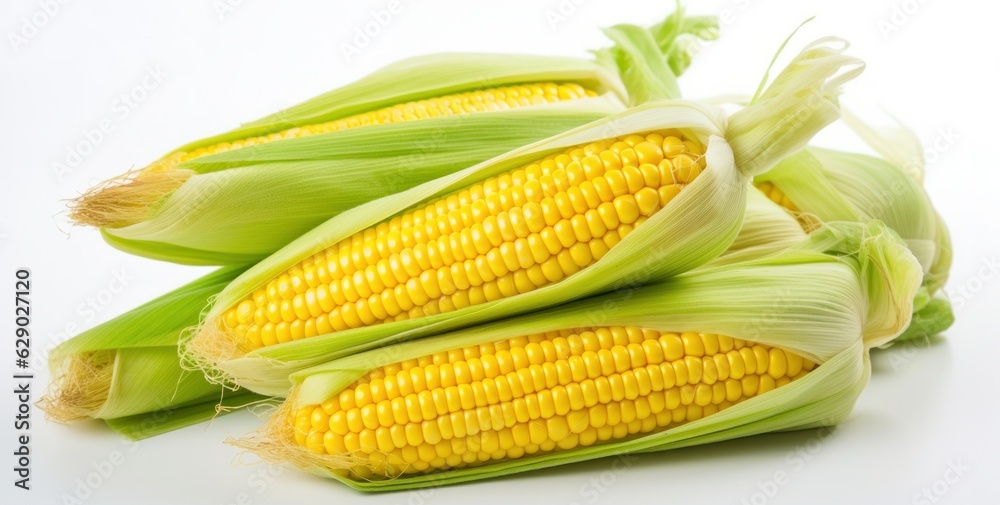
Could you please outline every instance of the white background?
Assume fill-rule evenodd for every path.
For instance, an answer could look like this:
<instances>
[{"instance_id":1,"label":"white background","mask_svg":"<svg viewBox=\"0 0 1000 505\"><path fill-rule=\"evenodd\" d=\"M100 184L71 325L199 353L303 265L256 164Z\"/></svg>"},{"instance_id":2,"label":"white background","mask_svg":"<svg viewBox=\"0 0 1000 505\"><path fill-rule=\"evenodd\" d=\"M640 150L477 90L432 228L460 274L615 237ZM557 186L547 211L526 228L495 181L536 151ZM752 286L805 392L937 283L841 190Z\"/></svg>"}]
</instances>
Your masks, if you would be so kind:
<instances>
[{"instance_id":1,"label":"white background","mask_svg":"<svg viewBox=\"0 0 1000 505\"><path fill-rule=\"evenodd\" d=\"M929 488L938 503L999 503L1000 450L997 432L997 366L1000 349L995 315L1000 307L1000 277L982 265L1000 259L1000 153L997 92L1000 87L1000 34L996 3L970 0L843 0L839 1L715 0L691 2L691 13L724 15L722 39L706 48L681 83L689 99L725 93L752 93L779 42L805 18L818 15L793 41L783 62L812 37L835 34L853 41L852 53L868 61L867 72L847 88L846 105L884 122L880 106L911 126L922 140L931 145L950 132L958 137L929 153L926 186L954 234L955 261L950 285L958 321L939 342L875 352L873 377L850 419L829 437L815 431L772 435L640 457L624 464L601 460L504 479L420 492L364 496L341 485L288 470L237 464L238 450L221 441L254 429L261 421L245 412L129 446L99 423L65 426L50 424L35 410L32 427L32 491L14 489L11 379L0 383L0 503L65 503L96 465L118 450L125 461L81 503L380 503L482 503L612 504L645 498L676 503L925 503L915 496ZM401 2L401 12L358 53L346 58L343 48L387 1L266 3L258 1L138 2L68 2L49 16L39 0L7 1L0 10L0 164L3 173L0 235L3 287L12 292L15 267L32 268L34 348L40 364L47 345L115 316L207 271L130 257L105 245L93 230L68 227L61 202L94 183L150 161L179 144L224 130L348 82L401 57L441 51L529 52L587 57L585 50L607 44L598 28L620 22L651 24L667 13L672 2L611 0L468 2ZM71 173L58 175L53 166L105 119L113 128ZM835 127L816 140L828 146L861 149L859 142ZM142 86L146 77L145 98L125 115L118 97ZM0 346L3 376L13 371L13 340L5 336ZM5 335L13 328L11 296L2 294ZM119 294L104 292L116 274L130 279ZM957 481L943 483L949 464L965 467ZM48 378L42 367L33 386L36 400ZM89 297L101 300L99 313L80 309ZM781 485L770 484L777 471L788 475ZM896 6L912 12L893 16ZM145 76L162 72L160 81Z\"/></svg>"}]
</instances>

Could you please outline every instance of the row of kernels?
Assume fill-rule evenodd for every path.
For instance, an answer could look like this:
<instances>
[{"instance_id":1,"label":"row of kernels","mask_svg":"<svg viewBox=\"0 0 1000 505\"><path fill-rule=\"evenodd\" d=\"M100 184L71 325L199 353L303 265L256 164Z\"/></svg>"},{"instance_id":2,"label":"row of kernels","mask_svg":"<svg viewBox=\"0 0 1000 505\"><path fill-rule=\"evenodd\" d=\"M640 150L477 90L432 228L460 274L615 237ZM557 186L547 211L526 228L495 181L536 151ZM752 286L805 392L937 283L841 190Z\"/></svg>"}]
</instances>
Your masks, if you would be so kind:
<instances>
[{"instance_id":1,"label":"row of kernels","mask_svg":"<svg viewBox=\"0 0 1000 505\"><path fill-rule=\"evenodd\" d=\"M713 414L746 398L718 399L711 403L704 403L697 395L676 393L669 395L655 395L634 401L623 401L542 419L521 420L515 423L493 424L486 427L476 419L469 425L463 424L465 416L460 416L443 423L425 422L418 428L379 428L341 437L331 432L310 434L303 444L315 452L337 454L368 454L371 459L362 473L369 476L372 472L388 476L436 469L440 470L507 458L517 458L526 454L578 447L669 427Z\"/></svg>"},{"instance_id":2,"label":"row of kernels","mask_svg":"<svg viewBox=\"0 0 1000 505\"><path fill-rule=\"evenodd\" d=\"M473 287L485 281L499 280L495 289L486 289L481 297L474 297L476 291L467 294L469 298L482 298L481 302L524 292L561 279L601 258L619 240L618 236L631 230L623 225L613 232L597 226L581 217L580 222L560 221L555 228L546 228L539 234L492 249L484 256L447 267L424 271L418 279L410 278L405 286L398 284L390 291L372 269L367 277L357 274L350 280L309 288L280 303L271 302L264 308L253 308L251 300L246 300L226 314L226 325L235 328L237 320L255 315L256 324L265 318L277 325L277 342L288 341L282 337L289 335L294 338L302 334L286 331L282 321L294 325L301 319L321 318L323 312L330 312L332 329L352 328L375 322L366 314L373 313L375 321L394 316L409 309L410 304L422 305L437 297L448 297L466 285ZM602 237L576 242L569 248L560 250L554 259L550 257L555 244L591 237L594 231L603 232ZM440 301L460 308L476 302L463 303L465 293ZM634 204L624 207L631 215L621 218L635 223ZM257 324L263 335L269 333L269 326ZM519 270L525 271L518 284L518 275L508 275ZM317 323L304 324L303 328L318 328ZM278 284L291 286L291 282L280 279ZM338 314L335 307L338 302L343 304ZM318 333L305 331L307 337ZM517 289L502 289L518 285ZM352 311L351 302L357 305ZM337 324L342 317L344 324Z\"/></svg>"},{"instance_id":3,"label":"row of kernels","mask_svg":"<svg viewBox=\"0 0 1000 505\"><path fill-rule=\"evenodd\" d=\"M369 427L432 419L438 416L475 408L482 408L514 402L515 408L521 398L528 405L551 405L559 409L578 408L595 403L639 398L655 392L676 387L706 389L715 386L716 396L727 387L730 391L742 379L744 395L756 389L756 375L742 373L744 367L740 362L731 367L739 372L730 379L727 361L719 356L701 358L690 356L676 362L645 365L644 361L632 360L633 369L628 369L629 358L622 347L618 347L617 357L607 350L603 364L598 364L596 359L587 360L596 354L588 350L583 357L576 356L577 362L562 360L552 363L534 363L527 367L490 378L484 369L494 365L471 362L468 367L461 363L453 367L451 363L427 366L426 371L420 367L411 368L408 374L387 377L382 381L375 381L342 392L337 405L324 406L343 424L355 419L359 428L362 422ZM773 385L776 378L766 372L759 372L765 383ZM737 358L741 357L740 352L732 351ZM322 425L326 421L313 421ZM346 412L337 408L351 409ZM619 373L610 373L617 368Z\"/></svg>"}]
</instances>

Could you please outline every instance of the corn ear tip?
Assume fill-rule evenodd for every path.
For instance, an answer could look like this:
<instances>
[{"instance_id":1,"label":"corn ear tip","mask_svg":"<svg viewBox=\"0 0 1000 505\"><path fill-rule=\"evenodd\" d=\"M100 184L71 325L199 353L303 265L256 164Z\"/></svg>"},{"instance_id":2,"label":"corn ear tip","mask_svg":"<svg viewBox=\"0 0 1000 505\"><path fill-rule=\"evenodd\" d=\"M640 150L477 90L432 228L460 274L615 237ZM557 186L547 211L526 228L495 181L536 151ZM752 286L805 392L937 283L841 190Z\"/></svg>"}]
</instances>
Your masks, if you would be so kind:
<instances>
[{"instance_id":1,"label":"corn ear tip","mask_svg":"<svg viewBox=\"0 0 1000 505\"><path fill-rule=\"evenodd\" d=\"M241 349L240 342L234 337L220 330L215 312L219 294L215 294L209 298L199 317L199 324L182 331L178 341L178 352L181 368L193 372L201 372L209 383L221 385L227 389L236 390L238 386L233 379L218 366L223 362L238 357L245 353L247 349Z\"/></svg>"},{"instance_id":2,"label":"corn ear tip","mask_svg":"<svg viewBox=\"0 0 1000 505\"><path fill-rule=\"evenodd\" d=\"M78 197L68 201L69 217L74 224L102 228L120 228L143 221L155 210L159 203L186 182L195 172L188 169L171 168L167 169L148 169L132 170L116 177L106 180L91 188Z\"/></svg>"},{"instance_id":3,"label":"corn ear tip","mask_svg":"<svg viewBox=\"0 0 1000 505\"><path fill-rule=\"evenodd\" d=\"M917 260L898 236L890 228L880 221L873 220L865 224L859 253L866 264L863 269L872 269L875 275L874 279L866 279L870 296L877 293L882 299L880 309L885 317L866 323L865 338L867 347L877 347L890 342L902 334L910 324L913 312L913 301L922 281L921 268ZM873 301L873 305L879 302Z\"/></svg>"},{"instance_id":4,"label":"corn ear tip","mask_svg":"<svg viewBox=\"0 0 1000 505\"><path fill-rule=\"evenodd\" d=\"M107 400L109 396L117 353L112 350L69 355L58 363L44 396L35 405L44 411L48 420L62 424L94 417Z\"/></svg>"},{"instance_id":5,"label":"corn ear tip","mask_svg":"<svg viewBox=\"0 0 1000 505\"><path fill-rule=\"evenodd\" d=\"M274 464L288 464L301 470L321 475L344 479L346 475L346 470L357 464L362 464L364 459L349 455L335 455L315 453L295 443L295 427L288 421L294 413L296 403L294 399L298 392L298 385L289 394L288 399L275 407L267 421L258 429L240 437L230 437L225 440L226 444L254 453L261 460Z\"/></svg>"}]
</instances>

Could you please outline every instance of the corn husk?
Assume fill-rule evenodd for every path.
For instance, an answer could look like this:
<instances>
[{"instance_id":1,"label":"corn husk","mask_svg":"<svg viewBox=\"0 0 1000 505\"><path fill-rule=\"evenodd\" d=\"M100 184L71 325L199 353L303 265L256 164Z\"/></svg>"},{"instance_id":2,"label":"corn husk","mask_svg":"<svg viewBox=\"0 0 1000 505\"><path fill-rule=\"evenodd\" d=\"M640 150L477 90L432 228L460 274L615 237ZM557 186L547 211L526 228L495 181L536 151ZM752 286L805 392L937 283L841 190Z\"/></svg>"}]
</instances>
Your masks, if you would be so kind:
<instances>
[{"instance_id":1,"label":"corn husk","mask_svg":"<svg viewBox=\"0 0 1000 505\"><path fill-rule=\"evenodd\" d=\"M784 208L772 201L759 191L750 187L747 197L746 210L739 234L727 250L719 256L705 265L709 267L743 262L777 253L803 242L809 236L798 220Z\"/></svg>"},{"instance_id":2,"label":"corn husk","mask_svg":"<svg viewBox=\"0 0 1000 505\"><path fill-rule=\"evenodd\" d=\"M847 44L837 39L822 39L805 48L760 96L757 102L727 118L721 109L694 102L680 101L652 102L510 152L483 163L391 196L351 209L317 227L240 276L220 294L197 333L183 344L182 354L189 366L204 369L211 380L238 385L262 394L280 395L288 391L288 374L337 357L407 339L439 333L545 307L626 286L661 280L703 265L727 249L739 233L746 206L748 181L806 143L818 130L838 117L837 95L840 84L859 74L864 64L841 53ZM327 334L245 352L236 337L220 330L219 319L222 312L292 265L357 232L433 198L444 195L549 154L605 138L667 128L679 128L706 145L707 169L683 192L591 266L559 282L524 294L446 313ZM733 162L742 158L746 167Z\"/></svg>"},{"instance_id":3,"label":"corn husk","mask_svg":"<svg viewBox=\"0 0 1000 505\"><path fill-rule=\"evenodd\" d=\"M44 397L39 402L50 420L66 422L88 419L105 419L114 428L133 438L139 438L184 426L215 415L219 401L232 406L259 400L257 396L241 392L224 394L221 387L207 383L202 375L181 369L177 353L177 343L182 330L197 322L205 302L246 268L230 268L219 270L76 336L55 348L49 357L53 378Z\"/></svg>"},{"instance_id":4,"label":"corn husk","mask_svg":"<svg viewBox=\"0 0 1000 505\"><path fill-rule=\"evenodd\" d=\"M334 120L406 102L489 87L536 82L575 82L598 92L599 96L540 106L369 126L272 142L196 158L169 169L152 167L129 173L98 186L71 205L71 217L80 223L99 227L108 244L137 255L187 264L244 264L261 259L327 219L360 204L404 190L615 112L630 102L680 97L675 78L690 64L693 39L715 38L715 18L685 17L679 9L664 21L650 28L617 26L607 32L619 44L596 52L595 59L495 54L439 54L408 59L388 66L357 81L228 132L183 145L173 152L187 152L204 146L278 132L289 128Z\"/></svg>"},{"instance_id":5,"label":"corn husk","mask_svg":"<svg viewBox=\"0 0 1000 505\"><path fill-rule=\"evenodd\" d=\"M935 334L947 329L954 320L948 299L938 296L933 304L926 305L939 291L947 280L951 262L951 243L947 228L932 204L923 186L922 149L910 131L900 128L884 132L875 129L847 114L846 122L884 158L812 147L784 160L772 170L757 177L756 182L770 182L788 196L804 214L821 221L865 221L869 219L881 219L902 237L922 265L924 276L919 298L914 306L918 313L926 308L927 313L914 315L914 320L922 323L912 332L907 332L899 340L907 340L912 335Z\"/></svg>"},{"instance_id":6,"label":"corn husk","mask_svg":"<svg viewBox=\"0 0 1000 505\"><path fill-rule=\"evenodd\" d=\"M868 349L889 342L909 324L912 300L921 278L920 266L901 240L880 222L862 223L836 223L823 228L798 246L765 258L690 272L658 284L600 296L533 314L338 359L292 375L295 389L262 430L231 443L257 452L266 461L289 463L316 475L337 479L354 488L366 491L384 491L442 485L505 475L631 452L648 452L691 446L768 432L810 428L838 423L848 415L870 375ZM350 457L318 454L296 445L288 413L301 406L321 403L374 368L436 352L547 331L606 325L632 325L663 331L689 331L724 334L789 350L815 361L819 366L801 379L704 418L666 430L617 441L430 474L404 475L392 479L353 480L342 470L351 464Z\"/></svg>"}]
</instances>

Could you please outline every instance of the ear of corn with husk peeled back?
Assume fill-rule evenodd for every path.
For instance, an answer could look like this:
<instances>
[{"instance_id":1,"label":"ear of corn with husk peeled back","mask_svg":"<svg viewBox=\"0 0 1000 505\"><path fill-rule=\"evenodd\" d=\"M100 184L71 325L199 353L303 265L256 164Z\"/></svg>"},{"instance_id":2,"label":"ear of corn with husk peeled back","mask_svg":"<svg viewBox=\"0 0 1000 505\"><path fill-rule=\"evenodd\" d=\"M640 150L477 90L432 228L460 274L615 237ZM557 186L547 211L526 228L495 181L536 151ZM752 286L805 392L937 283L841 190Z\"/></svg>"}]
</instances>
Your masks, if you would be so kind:
<instances>
[{"instance_id":1,"label":"ear of corn with husk peeled back","mask_svg":"<svg viewBox=\"0 0 1000 505\"><path fill-rule=\"evenodd\" d=\"M128 252L163 260L196 264L244 264L261 259L327 219L359 204L413 187L529 143L567 130L651 98L679 98L674 75L685 71L698 38L715 38L715 18L685 17L679 7L673 15L649 29L623 25L606 31L619 44L597 51L594 61L562 57L474 54L440 54L408 59L388 66L364 78L231 131L184 145L144 168L100 184L71 203L71 218L78 224L98 227L109 244Z\"/></svg>"},{"instance_id":2,"label":"ear of corn with husk peeled back","mask_svg":"<svg viewBox=\"0 0 1000 505\"><path fill-rule=\"evenodd\" d=\"M701 444L767 432L830 425L845 419L869 377L868 349L890 341L909 324L913 297L921 281L920 265L894 233L879 222L830 224L792 249L760 259L690 272L660 283L596 297L538 313L341 358L294 374L292 393L261 430L233 443L256 452L267 461L287 463L366 491L407 489L487 478L629 452L647 452Z\"/></svg>"},{"instance_id":3,"label":"ear of corn with husk peeled back","mask_svg":"<svg viewBox=\"0 0 1000 505\"><path fill-rule=\"evenodd\" d=\"M814 133L838 117L837 87L862 71L861 61L841 54L846 44L837 39L824 39L807 46L751 105L727 118L720 109L693 102L676 101L649 103L525 147L470 168L339 214L249 270L222 291L198 332L184 343L183 354L189 365L202 367L213 380L231 382L263 394L282 394L288 389L287 374L348 353L545 307L630 284L655 281L696 268L721 254L737 236L744 215L748 181L807 143Z\"/></svg>"}]
</instances>

